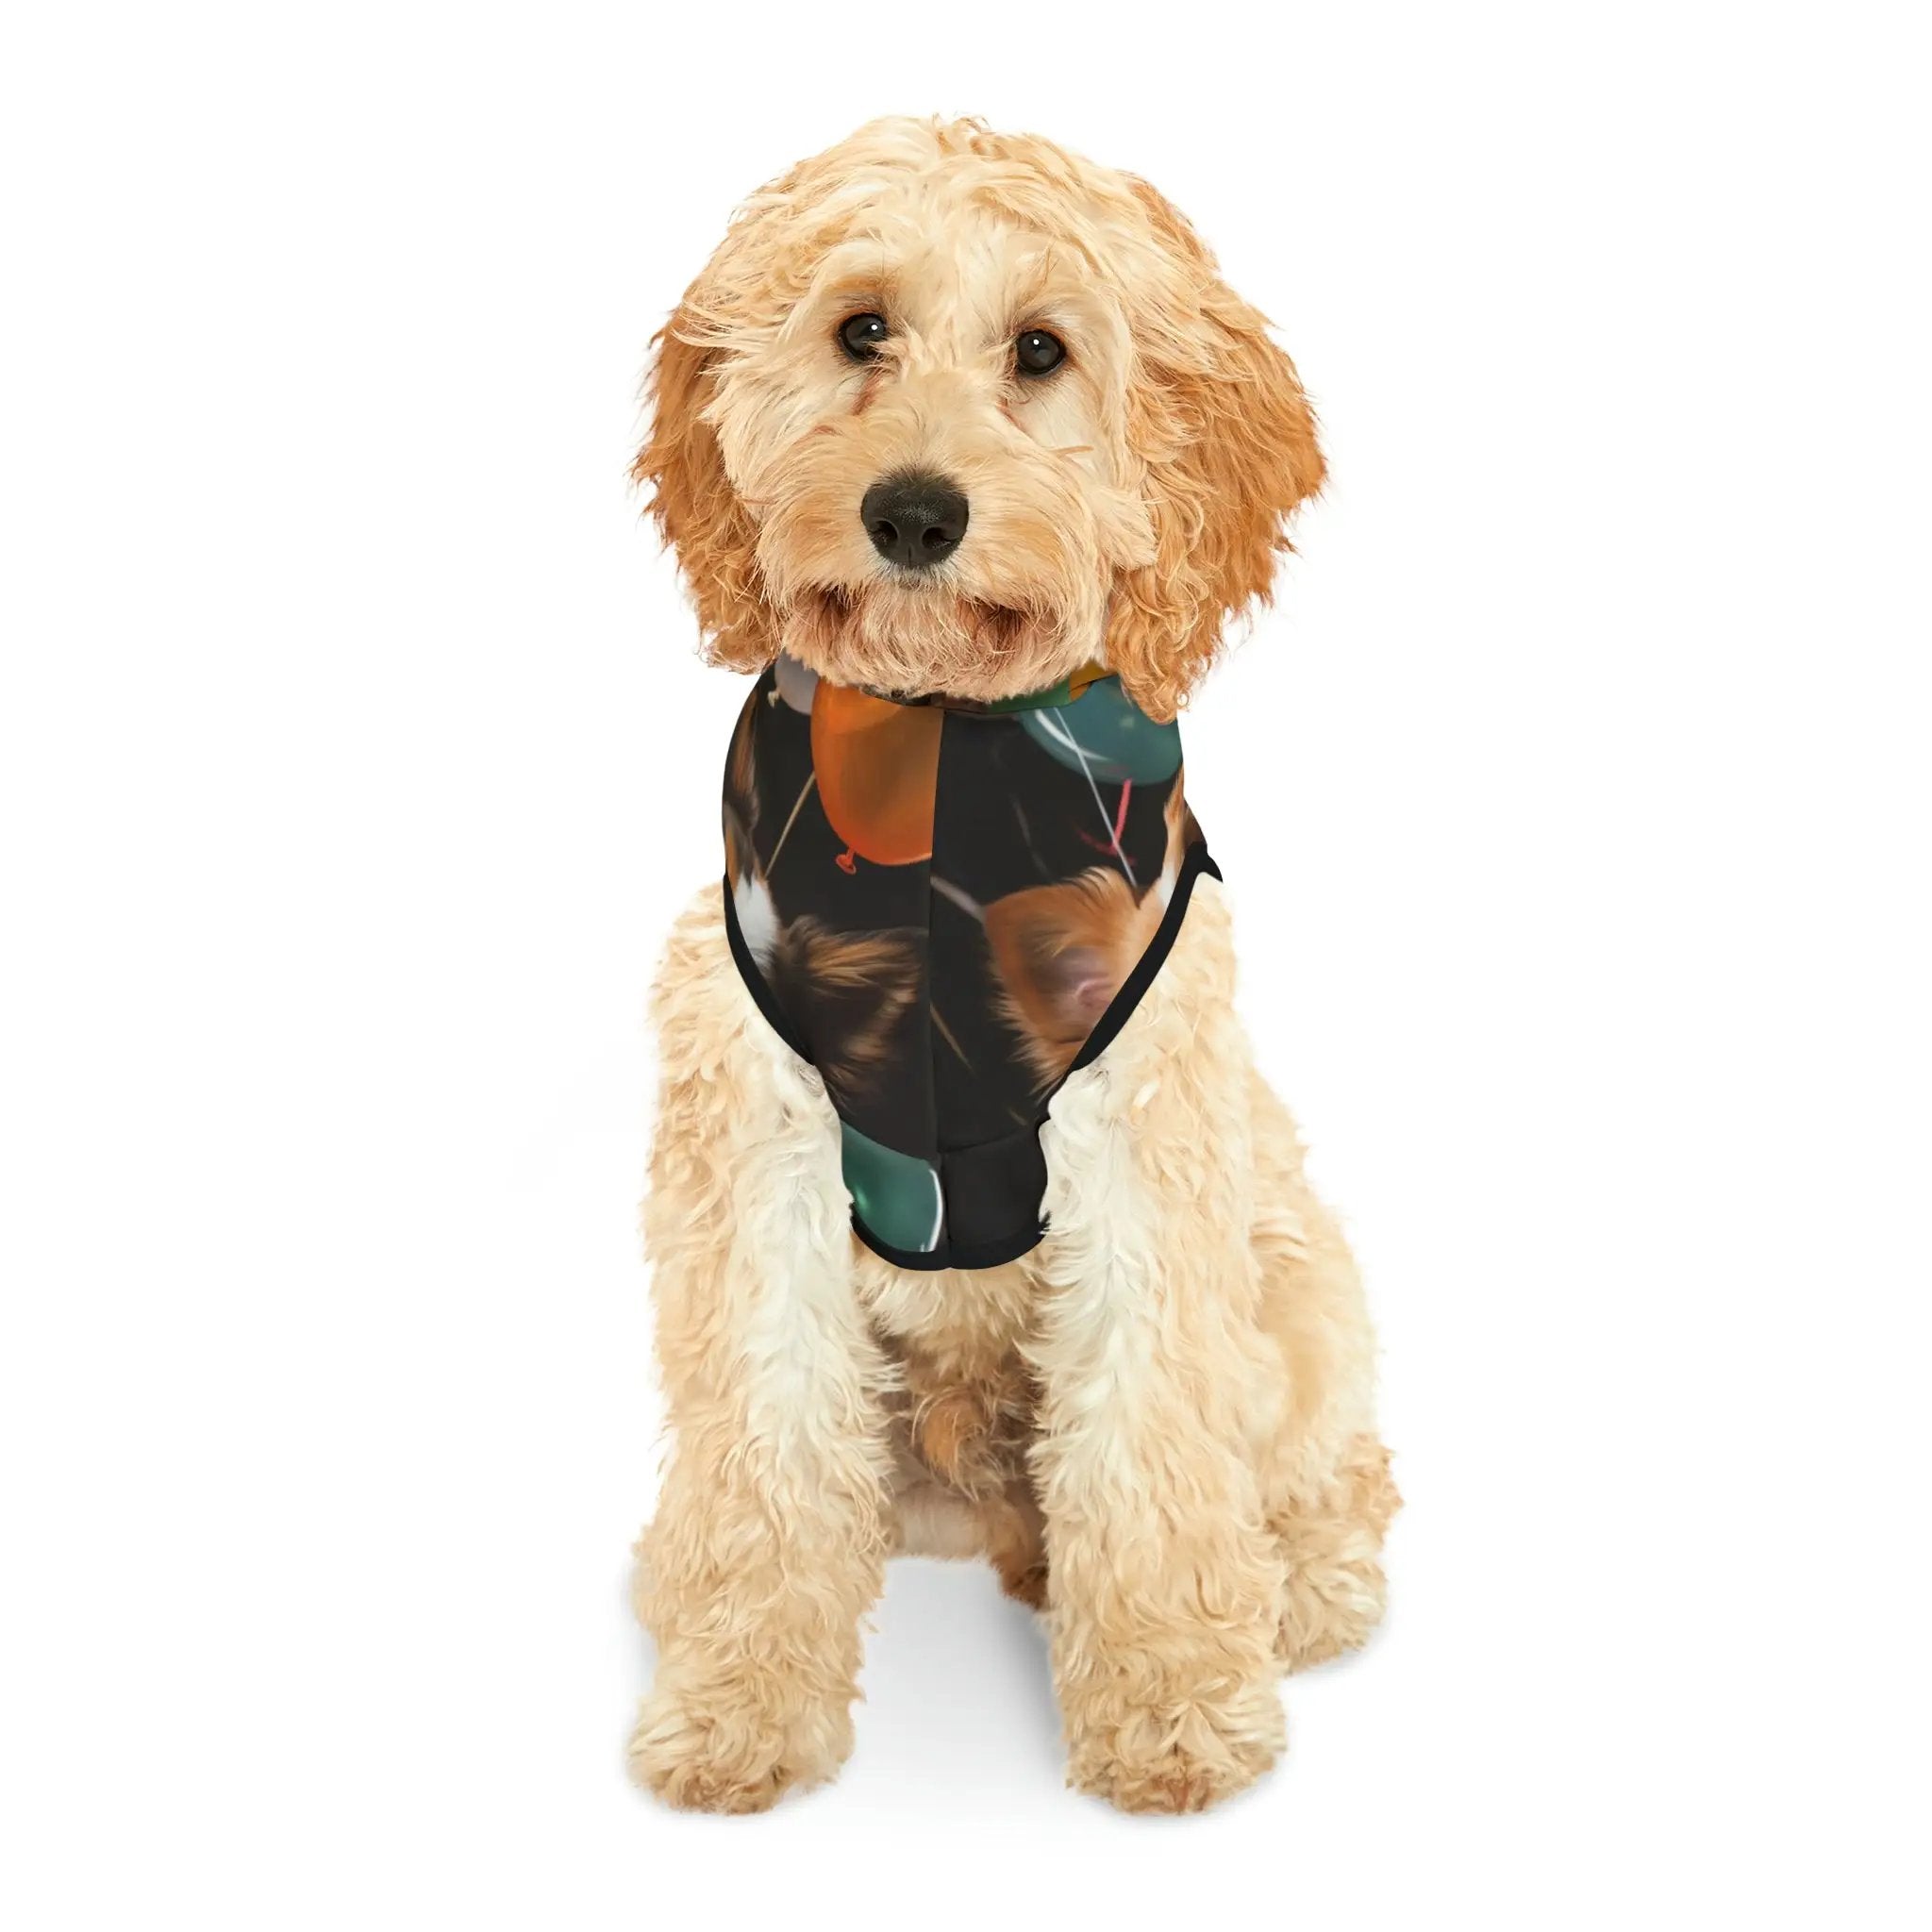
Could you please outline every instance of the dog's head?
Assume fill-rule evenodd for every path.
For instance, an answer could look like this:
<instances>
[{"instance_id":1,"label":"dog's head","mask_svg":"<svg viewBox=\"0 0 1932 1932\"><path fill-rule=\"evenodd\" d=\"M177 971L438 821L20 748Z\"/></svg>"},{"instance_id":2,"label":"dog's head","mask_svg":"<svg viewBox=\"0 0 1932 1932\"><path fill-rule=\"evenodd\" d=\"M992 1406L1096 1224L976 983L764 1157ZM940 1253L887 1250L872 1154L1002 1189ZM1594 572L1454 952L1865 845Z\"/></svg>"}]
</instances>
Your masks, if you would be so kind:
<instances>
[{"instance_id":1,"label":"dog's head","mask_svg":"<svg viewBox=\"0 0 1932 1932\"><path fill-rule=\"evenodd\" d=\"M658 338L650 391L651 427L634 470L691 584L711 655L732 668L758 669L781 648L837 682L989 701L1049 686L1096 657L1115 669L1143 710L1169 719L1214 656L1228 618L1268 591L1287 516L1323 479L1314 423L1291 361L1269 340L1262 318L1229 289L1190 225L1141 180L1093 166L1037 138L994 136L976 123L878 122L754 195Z\"/></svg>"}]
</instances>

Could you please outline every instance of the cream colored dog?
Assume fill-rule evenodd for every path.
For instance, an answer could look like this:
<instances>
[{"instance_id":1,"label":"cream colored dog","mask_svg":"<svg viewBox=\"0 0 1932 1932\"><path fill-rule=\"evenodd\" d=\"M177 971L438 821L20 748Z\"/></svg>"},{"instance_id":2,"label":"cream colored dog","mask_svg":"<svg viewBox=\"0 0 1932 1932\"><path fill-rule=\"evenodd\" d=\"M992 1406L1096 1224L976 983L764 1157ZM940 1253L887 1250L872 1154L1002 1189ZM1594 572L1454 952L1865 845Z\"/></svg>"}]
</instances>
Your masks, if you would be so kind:
<instances>
[{"instance_id":1,"label":"cream colored dog","mask_svg":"<svg viewBox=\"0 0 1932 1932\"><path fill-rule=\"evenodd\" d=\"M1020 1261L974 1272L906 1273L862 1248L850 1232L838 1124L821 1080L761 1020L731 961L715 883L679 921L655 994L662 1084L646 1223L675 1450L639 1559L638 1610L658 1642L658 1671L628 1748L636 1778L675 1805L747 1811L834 1774L850 1749L861 1627L891 1553L989 1557L1008 1590L1045 1613L1074 1785L1132 1809L1195 1810L1248 1785L1282 1748L1279 1674L1360 1645L1383 1611L1382 1535L1398 1502L1373 1416L1373 1338L1355 1265L1332 1217L1308 1191L1292 1121L1255 1070L1234 1008L1231 918L1217 881L1202 879L1169 959L1119 1037L1051 1101L1049 1235ZM1042 689L1098 657L1149 715L1170 719L1215 656L1227 620L1268 591L1289 515L1324 476L1313 421L1294 370L1185 221L1143 182L975 123L876 123L753 196L657 341L650 436L635 465L691 584L711 657L742 671L788 654L835 683L990 700ZM942 468L971 498L971 528L941 572L889 570L856 510L874 481L914 464ZM1015 341L1047 330L1064 357L1046 381L1016 380ZM880 339L859 361L840 341L855 317Z\"/></svg>"}]
</instances>

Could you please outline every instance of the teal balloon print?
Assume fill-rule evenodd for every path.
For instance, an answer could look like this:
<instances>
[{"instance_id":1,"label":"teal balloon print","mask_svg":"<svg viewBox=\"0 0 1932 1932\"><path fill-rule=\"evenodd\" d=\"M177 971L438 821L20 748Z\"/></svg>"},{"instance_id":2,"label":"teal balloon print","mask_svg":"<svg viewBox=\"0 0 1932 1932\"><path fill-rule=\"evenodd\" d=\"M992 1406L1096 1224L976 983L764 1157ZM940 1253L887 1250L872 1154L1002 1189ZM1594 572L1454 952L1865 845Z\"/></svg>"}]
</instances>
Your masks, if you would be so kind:
<instances>
[{"instance_id":1,"label":"teal balloon print","mask_svg":"<svg viewBox=\"0 0 1932 1932\"><path fill-rule=\"evenodd\" d=\"M1102 784L1158 783L1173 777L1182 760L1180 735L1176 723L1159 724L1145 716L1125 693L1116 675L1096 680L1080 697L1062 707L1021 712L1019 718L1027 734L1059 763Z\"/></svg>"},{"instance_id":2,"label":"teal balloon print","mask_svg":"<svg viewBox=\"0 0 1932 1932\"><path fill-rule=\"evenodd\" d=\"M938 1175L929 1162L879 1144L841 1121L842 1174L858 1219L887 1244L912 1253L928 1253L938 1246L941 1232L942 1202Z\"/></svg>"}]
</instances>

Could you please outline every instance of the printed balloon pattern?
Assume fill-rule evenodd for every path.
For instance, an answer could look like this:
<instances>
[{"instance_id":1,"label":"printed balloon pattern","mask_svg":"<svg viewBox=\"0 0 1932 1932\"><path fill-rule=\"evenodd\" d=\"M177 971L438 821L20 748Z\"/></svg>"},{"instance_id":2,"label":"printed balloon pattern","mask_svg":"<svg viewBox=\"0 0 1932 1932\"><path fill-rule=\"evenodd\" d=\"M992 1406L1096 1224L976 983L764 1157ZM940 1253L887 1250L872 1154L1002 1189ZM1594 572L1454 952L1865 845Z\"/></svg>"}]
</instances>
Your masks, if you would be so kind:
<instances>
[{"instance_id":1,"label":"printed balloon pattern","mask_svg":"<svg viewBox=\"0 0 1932 1932\"><path fill-rule=\"evenodd\" d=\"M1176 723L1156 723L1133 705L1115 677L1097 680L1072 703L1057 708L1022 711L1018 718L1029 736L1061 764L1104 784L1158 783L1172 778L1182 763L1180 734Z\"/></svg>"},{"instance_id":2,"label":"printed balloon pattern","mask_svg":"<svg viewBox=\"0 0 1932 1932\"><path fill-rule=\"evenodd\" d=\"M790 708L809 717L819 681L818 674L787 653L781 652L774 662L774 689L777 695Z\"/></svg>"},{"instance_id":3,"label":"printed balloon pattern","mask_svg":"<svg viewBox=\"0 0 1932 1932\"><path fill-rule=\"evenodd\" d=\"M938 708L891 703L862 691L819 681L813 697L810 719L811 756L823 809L835 831L858 856L883 866L900 866L923 861L931 856L935 800L943 712Z\"/></svg>"},{"instance_id":4,"label":"printed balloon pattern","mask_svg":"<svg viewBox=\"0 0 1932 1932\"><path fill-rule=\"evenodd\" d=\"M910 1253L929 1253L939 1244L943 1216L943 1202L937 1172L927 1160L886 1147L841 1121L841 1155L843 1178L859 1220L887 1243Z\"/></svg>"},{"instance_id":5,"label":"printed balloon pattern","mask_svg":"<svg viewBox=\"0 0 1932 1932\"><path fill-rule=\"evenodd\" d=\"M735 959L764 1019L822 1078L841 1127L841 1163L858 1237L889 1260L908 1268L988 1268L1024 1252L1041 1238L1046 1169L1040 1130L1049 1100L1090 1042L1122 1018L1141 961L1158 960L1197 874L1213 870L1185 794L1178 731L1136 710L1112 675L1091 665L1053 688L985 704L952 699L894 701L813 676L801 663L780 657L745 699L724 771L725 916Z\"/></svg>"}]
</instances>

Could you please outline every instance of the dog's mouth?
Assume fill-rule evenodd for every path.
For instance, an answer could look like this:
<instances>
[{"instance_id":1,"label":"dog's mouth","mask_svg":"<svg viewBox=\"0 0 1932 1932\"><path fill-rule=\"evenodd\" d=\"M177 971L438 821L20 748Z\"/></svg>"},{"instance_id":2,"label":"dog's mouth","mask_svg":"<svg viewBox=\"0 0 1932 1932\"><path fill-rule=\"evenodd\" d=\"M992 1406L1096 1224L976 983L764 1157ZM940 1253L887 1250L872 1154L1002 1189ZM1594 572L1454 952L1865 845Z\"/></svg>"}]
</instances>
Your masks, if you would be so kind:
<instances>
[{"instance_id":1,"label":"dog's mouth","mask_svg":"<svg viewBox=\"0 0 1932 1932\"><path fill-rule=\"evenodd\" d=\"M1029 608L958 593L940 586L894 577L887 588L903 605L892 616L914 626L930 625L936 615L965 631L980 648L995 656L1007 656L1017 648L1024 635L1045 621L1041 613ZM876 591L834 585L816 588L808 593L820 623L830 630L847 631L865 619L877 620L881 600Z\"/></svg>"},{"instance_id":2,"label":"dog's mouth","mask_svg":"<svg viewBox=\"0 0 1932 1932\"><path fill-rule=\"evenodd\" d=\"M1069 653L1064 625L1051 613L961 593L936 584L910 589L889 583L876 586L821 585L805 588L791 601L784 619L784 647L791 655L835 681L908 695L945 693L984 702L1019 695L1051 683L1065 671L1056 666Z\"/></svg>"}]
</instances>

